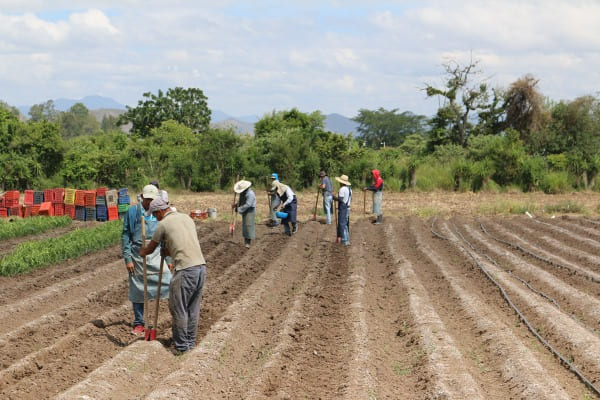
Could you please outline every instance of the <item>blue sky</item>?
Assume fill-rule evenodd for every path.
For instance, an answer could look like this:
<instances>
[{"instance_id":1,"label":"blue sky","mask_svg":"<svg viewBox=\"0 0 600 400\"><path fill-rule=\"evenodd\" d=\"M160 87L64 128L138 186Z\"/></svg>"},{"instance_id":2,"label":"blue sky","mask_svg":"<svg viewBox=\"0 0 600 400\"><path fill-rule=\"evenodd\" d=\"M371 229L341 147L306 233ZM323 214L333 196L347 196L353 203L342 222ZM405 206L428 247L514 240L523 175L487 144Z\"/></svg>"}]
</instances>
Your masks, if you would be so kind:
<instances>
[{"instance_id":1,"label":"blue sky","mask_svg":"<svg viewBox=\"0 0 600 400\"><path fill-rule=\"evenodd\" d=\"M430 115L439 104L433 99L426 99L422 89L425 83L440 85L443 81L443 63L453 60L463 64L472 58L480 61L481 75L476 79L485 80L494 87L505 88L522 75L531 74L540 80L539 87L543 94L557 101L600 91L600 0L402 1L188 1L124 0L86 1L0 0L0 99L14 105L33 104L56 98L81 98L87 95L110 96L122 104L135 105L144 92L178 86L201 88L208 98L209 106L235 116L254 115L295 107L306 112L319 110L327 114L336 112L353 118L361 108L374 109L381 107Z\"/></svg>"}]
</instances>

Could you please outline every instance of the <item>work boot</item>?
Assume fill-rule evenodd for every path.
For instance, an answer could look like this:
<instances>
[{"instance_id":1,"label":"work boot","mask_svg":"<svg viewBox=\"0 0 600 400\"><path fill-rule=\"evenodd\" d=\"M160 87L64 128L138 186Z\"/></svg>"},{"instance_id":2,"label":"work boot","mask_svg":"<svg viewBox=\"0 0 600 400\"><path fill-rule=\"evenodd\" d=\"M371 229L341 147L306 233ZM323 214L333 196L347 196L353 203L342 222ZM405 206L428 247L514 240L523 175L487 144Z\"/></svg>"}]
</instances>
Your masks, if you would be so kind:
<instances>
[{"instance_id":1,"label":"work boot","mask_svg":"<svg viewBox=\"0 0 600 400\"><path fill-rule=\"evenodd\" d=\"M245 239L245 246L246 248L250 248L251 244L251 239Z\"/></svg>"},{"instance_id":2,"label":"work boot","mask_svg":"<svg viewBox=\"0 0 600 400\"><path fill-rule=\"evenodd\" d=\"M377 220L373 223L376 224L382 224L382 215L378 215L377 218Z\"/></svg>"},{"instance_id":3,"label":"work boot","mask_svg":"<svg viewBox=\"0 0 600 400\"><path fill-rule=\"evenodd\" d=\"M297 233L298 229L297 223L293 223L292 226L292 234L293 234Z\"/></svg>"}]
</instances>

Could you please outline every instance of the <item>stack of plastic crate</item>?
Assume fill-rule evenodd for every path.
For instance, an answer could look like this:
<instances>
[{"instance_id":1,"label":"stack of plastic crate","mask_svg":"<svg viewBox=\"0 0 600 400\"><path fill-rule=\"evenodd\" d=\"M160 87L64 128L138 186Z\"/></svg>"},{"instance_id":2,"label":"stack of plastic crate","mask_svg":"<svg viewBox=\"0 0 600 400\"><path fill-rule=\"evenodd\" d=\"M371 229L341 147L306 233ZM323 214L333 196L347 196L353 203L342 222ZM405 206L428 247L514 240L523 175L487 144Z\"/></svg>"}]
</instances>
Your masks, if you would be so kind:
<instances>
[{"instance_id":1,"label":"stack of plastic crate","mask_svg":"<svg viewBox=\"0 0 600 400\"><path fill-rule=\"evenodd\" d=\"M85 210L85 221L95 221L96 219L96 208L94 207L87 207L86 205Z\"/></svg>"},{"instance_id":2,"label":"stack of plastic crate","mask_svg":"<svg viewBox=\"0 0 600 400\"><path fill-rule=\"evenodd\" d=\"M103 195L98 195L99 191L99 189L97 189L96 194L96 219L99 221L106 221L108 218L108 213L106 203L106 198L105 194ZM106 191L103 192L106 193Z\"/></svg>"},{"instance_id":3,"label":"stack of plastic crate","mask_svg":"<svg viewBox=\"0 0 600 400\"><path fill-rule=\"evenodd\" d=\"M38 205L44 202L44 192L42 191L36 191L38 190L34 191L33 202L34 205Z\"/></svg>"},{"instance_id":4,"label":"stack of plastic crate","mask_svg":"<svg viewBox=\"0 0 600 400\"><path fill-rule=\"evenodd\" d=\"M84 191L84 203L85 207L95 207L96 203L96 194L95 190L90 190L88 191Z\"/></svg>"},{"instance_id":5,"label":"stack of plastic crate","mask_svg":"<svg viewBox=\"0 0 600 400\"><path fill-rule=\"evenodd\" d=\"M119 191L118 204L130 204L130 198L128 194L128 189L126 188L120 188Z\"/></svg>"}]
</instances>

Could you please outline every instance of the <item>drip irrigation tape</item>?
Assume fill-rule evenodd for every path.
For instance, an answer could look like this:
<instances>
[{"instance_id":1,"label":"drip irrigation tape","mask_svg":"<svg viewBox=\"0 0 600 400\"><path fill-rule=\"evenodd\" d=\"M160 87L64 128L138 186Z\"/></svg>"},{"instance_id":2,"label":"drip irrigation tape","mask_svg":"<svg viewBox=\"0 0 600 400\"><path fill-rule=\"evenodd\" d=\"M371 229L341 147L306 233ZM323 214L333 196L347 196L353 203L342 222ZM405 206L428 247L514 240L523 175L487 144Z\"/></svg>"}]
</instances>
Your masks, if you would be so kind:
<instances>
[{"instance_id":1,"label":"drip irrigation tape","mask_svg":"<svg viewBox=\"0 0 600 400\"><path fill-rule=\"evenodd\" d=\"M558 268L567 270L574 275L578 275L583 277L595 283L600 283L600 280L574 269L555 261L548 259L533 252L524 248L518 244L506 241L497 237L489 232L480 221L480 226L483 232L490 237L495 240L508 246L518 250L538 260Z\"/></svg>"},{"instance_id":2,"label":"drip irrigation tape","mask_svg":"<svg viewBox=\"0 0 600 400\"><path fill-rule=\"evenodd\" d=\"M515 311L519 318L527 327L532 334L556 357L590 389L596 394L600 396L600 389L596 388L591 381L587 378L570 362L559 352L543 337L535 330L531 324L512 301L504 289L476 258L473 253L464 246L460 245L473 260L478 267L491 282L497 287L507 304ZM450 241L449 239L434 230L434 226L437 216L432 222L431 231L435 236L443 240Z\"/></svg>"}]
</instances>

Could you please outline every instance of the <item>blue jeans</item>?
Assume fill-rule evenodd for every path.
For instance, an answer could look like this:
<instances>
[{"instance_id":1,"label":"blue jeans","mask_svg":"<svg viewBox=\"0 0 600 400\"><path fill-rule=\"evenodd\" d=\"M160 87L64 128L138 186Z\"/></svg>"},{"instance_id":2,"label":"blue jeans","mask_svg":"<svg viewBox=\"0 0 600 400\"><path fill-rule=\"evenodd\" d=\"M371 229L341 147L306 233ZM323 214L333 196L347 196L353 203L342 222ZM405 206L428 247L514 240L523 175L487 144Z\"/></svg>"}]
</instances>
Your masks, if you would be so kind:
<instances>
[{"instance_id":1,"label":"blue jeans","mask_svg":"<svg viewBox=\"0 0 600 400\"><path fill-rule=\"evenodd\" d=\"M138 325L144 326L145 325L144 318L144 303L132 303L134 315L134 320L133 325L134 327Z\"/></svg>"},{"instance_id":2,"label":"blue jeans","mask_svg":"<svg viewBox=\"0 0 600 400\"><path fill-rule=\"evenodd\" d=\"M323 206L324 212L326 216L326 224L331 224L331 220L332 202L332 194L328 194L323 196Z\"/></svg>"},{"instance_id":3,"label":"blue jeans","mask_svg":"<svg viewBox=\"0 0 600 400\"><path fill-rule=\"evenodd\" d=\"M176 271L171 280L170 286L169 307L172 317L172 330L174 346L177 350L184 352L189 350L195 347L199 315L202 297L202 290L204 285L206 273L206 265L200 265Z\"/></svg>"}]
</instances>

